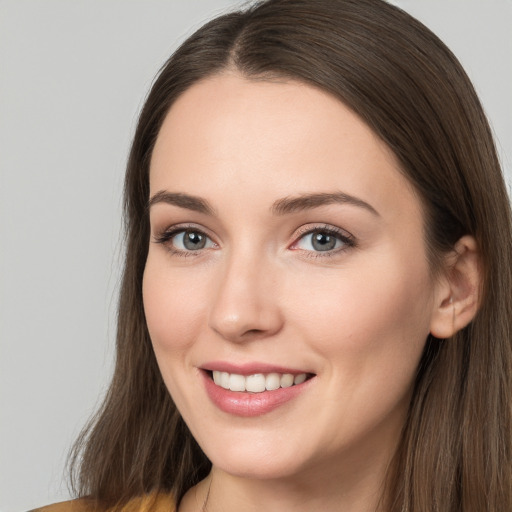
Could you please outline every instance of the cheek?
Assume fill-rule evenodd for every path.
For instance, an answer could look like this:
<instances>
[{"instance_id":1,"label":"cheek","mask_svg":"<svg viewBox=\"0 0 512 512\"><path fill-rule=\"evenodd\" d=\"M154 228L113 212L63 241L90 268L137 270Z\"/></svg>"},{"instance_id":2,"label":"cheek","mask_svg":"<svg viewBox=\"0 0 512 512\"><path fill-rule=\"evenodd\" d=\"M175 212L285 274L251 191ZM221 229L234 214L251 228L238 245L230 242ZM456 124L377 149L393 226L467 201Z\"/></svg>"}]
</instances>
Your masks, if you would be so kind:
<instances>
[{"instance_id":1,"label":"cheek","mask_svg":"<svg viewBox=\"0 0 512 512\"><path fill-rule=\"evenodd\" d=\"M302 288L308 291L306 300L296 301L294 307L297 317L305 319L301 327L309 332L308 339L314 339L317 351L323 355L335 360L351 358L354 374L364 366L379 365L379 370L396 365L397 361L412 365L416 364L428 335L432 305L432 284L427 263L422 261L412 261L392 255L381 259L373 258L371 264L356 265L352 268L341 269L327 279L321 279L317 276L304 274ZM290 298L298 295L289 293Z\"/></svg>"},{"instance_id":2,"label":"cheek","mask_svg":"<svg viewBox=\"0 0 512 512\"><path fill-rule=\"evenodd\" d=\"M356 439L391 418L390 427L400 428L408 403L419 361L428 335L431 301L431 282L427 267L420 264L404 268L402 260L384 258L379 264L363 266L364 272L344 268L338 276L324 281L312 276L303 281L304 289L310 290L305 301L296 304L296 323L301 322L298 331L305 337L321 362L321 376L330 391L318 396L318 404L327 399L326 407L319 407L317 413L325 423L344 425L344 429L335 428L332 437L338 439L349 431ZM336 411L332 411L332 397L336 397L338 406Z\"/></svg>"},{"instance_id":3,"label":"cheek","mask_svg":"<svg viewBox=\"0 0 512 512\"><path fill-rule=\"evenodd\" d=\"M193 343L198 331L203 308L206 300L203 295L204 289L201 285L201 279L200 274L177 270L170 271L165 262L165 258L150 254L145 267L143 282L143 299L147 325L157 358L160 353L178 353L185 350Z\"/></svg>"}]
</instances>

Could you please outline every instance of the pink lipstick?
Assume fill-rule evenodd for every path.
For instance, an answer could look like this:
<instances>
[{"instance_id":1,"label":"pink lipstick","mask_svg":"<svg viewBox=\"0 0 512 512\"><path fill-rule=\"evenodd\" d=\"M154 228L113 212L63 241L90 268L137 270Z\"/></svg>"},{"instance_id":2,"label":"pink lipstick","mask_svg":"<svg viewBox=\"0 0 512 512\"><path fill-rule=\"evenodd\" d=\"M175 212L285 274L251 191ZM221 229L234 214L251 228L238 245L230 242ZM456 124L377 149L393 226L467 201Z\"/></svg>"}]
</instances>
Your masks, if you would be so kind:
<instances>
[{"instance_id":1,"label":"pink lipstick","mask_svg":"<svg viewBox=\"0 0 512 512\"><path fill-rule=\"evenodd\" d=\"M265 364L253 363L242 365L235 365L224 362L207 363L201 368L206 391L211 401L221 410L227 413L243 417L252 417L268 413L290 401L307 389L314 375L303 371Z\"/></svg>"}]
</instances>

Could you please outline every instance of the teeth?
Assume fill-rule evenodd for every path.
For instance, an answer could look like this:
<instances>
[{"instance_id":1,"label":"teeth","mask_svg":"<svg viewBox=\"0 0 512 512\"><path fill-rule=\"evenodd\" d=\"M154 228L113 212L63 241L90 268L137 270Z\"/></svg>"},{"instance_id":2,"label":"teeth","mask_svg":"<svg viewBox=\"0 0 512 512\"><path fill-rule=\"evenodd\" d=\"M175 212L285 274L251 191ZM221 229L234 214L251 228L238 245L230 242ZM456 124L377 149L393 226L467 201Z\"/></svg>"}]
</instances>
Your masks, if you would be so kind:
<instances>
[{"instance_id":1,"label":"teeth","mask_svg":"<svg viewBox=\"0 0 512 512\"><path fill-rule=\"evenodd\" d=\"M280 379L280 386L284 388L292 386L294 383L294 379L293 375L289 374L283 374Z\"/></svg>"},{"instance_id":2,"label":"teeth","mask_svg":"<svg viewBox=\"0 0 512 512\"><path fill-rule=\"evenodd\" d=\"M262 374L256 374L245 377L245 386L247 391L256 393L265 391L266 377Z\"/></svg>"},{"instance_id":3,"label":"teeth","mask_svg":"<svg viewBox=\"0 0 512 512\"><path fill-rule=\"evenodd\" d=\"M279 389L280 385L280 375L276 373L271 373L267 375L265 384L266 390L274 390Z\"/></svg>"},{"instance_id":4,"label":"teeth","mask_svg":"<svg viewBox=\"0 0 512 512\"><path fill-rule=\"evenodd\" d=\"M245 391L246 389L245 384L245 380L244 376L236 374L230 374L229 377L229 389L232 391Z\"/></svg>"},{"instance_id":5,"label":"teeth","mask_svg":"<svg viewBox=\"0 0 512 512\"><path fill-rule=\"evenodd\" d=\"M299 374L294 377L294 384L297 385L303 383L306 379L306 374Z\"/></svg>"},{"instance_id":6,"label":"teeth","mask_svg":"<svg viewBox=\"0 0 512 512\"><path fill-rule=\"evenodd\" d=\"M226 389L229 389L229 373L225 372L220 372L220 381L219 385Z\"/></svg>"},{"instance_id":7,"label":"teeth","mask_svg":"<svg viewBox=\"0 0 512 512\"><path fill-rule=\"evenodd\" d=\"M246 391L254 393L276 390L280 388L285 388L303 383L307 377L306 373L299 374L295 375L291 374L286 374L270 373L266 375L262 374L254 374L246 376L235 374L231 374L227 372L213 371L213 379L215 384L225 389L241 392Z\"/></svg>"}]
</instances>

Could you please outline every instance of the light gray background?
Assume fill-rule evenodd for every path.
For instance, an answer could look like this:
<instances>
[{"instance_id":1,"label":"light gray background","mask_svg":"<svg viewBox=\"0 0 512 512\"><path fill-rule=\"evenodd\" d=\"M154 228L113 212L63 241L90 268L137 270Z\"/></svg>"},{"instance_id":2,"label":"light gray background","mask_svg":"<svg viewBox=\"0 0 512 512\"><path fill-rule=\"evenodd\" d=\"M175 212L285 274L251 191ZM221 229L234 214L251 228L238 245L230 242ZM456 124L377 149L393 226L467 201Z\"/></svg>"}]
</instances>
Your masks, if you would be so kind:
<instances>
[{"instance_id":1,"label":"light gray background","mask_svg":"<svg viewBox=\"0 0 512 512\"><path fill-rule=\"evenodd\" d=\"M225 0L0 0L0 512L17 512L68 498L62 472L67 450L104 391L111 371L117 288L121 260L120 209L124 165L137 114L156 71L179 42L209 17L240 2ZM399 0L393 1L430 26L458 55L476 85L493 126L509 183L512 175L512 0Z\"/></svg>"}]
</instances>

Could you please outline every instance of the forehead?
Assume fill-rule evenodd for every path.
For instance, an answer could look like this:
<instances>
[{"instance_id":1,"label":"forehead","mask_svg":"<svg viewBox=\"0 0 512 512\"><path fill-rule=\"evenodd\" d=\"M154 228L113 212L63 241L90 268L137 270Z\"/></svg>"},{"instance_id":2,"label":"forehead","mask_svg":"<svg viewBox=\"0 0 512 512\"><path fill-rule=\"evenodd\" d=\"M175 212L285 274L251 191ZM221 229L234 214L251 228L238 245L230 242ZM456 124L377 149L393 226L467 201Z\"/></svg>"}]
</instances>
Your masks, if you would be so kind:
<instances>
[{"instance_id":1,"label":"forehead","mask_svg":"<svg viewBox=\"0 0 512 512\"><path fill-rule=\"evenodd\" d=\"M221 185L225 193L231 191L240 196L246 190L249 199L254 192L260 191L270 200L296 193L306 193L338 190L375 201L377 210L382 199L398 201L405 196L418 206L414 191L400 171L396 158L389 148L358 116L333 96L317 88L294 81L267 81L246 79L233 72L212 77L195 84L182 94L173 105L165 119L157 139L151 161L150 180L151 194L163 189L178 191L193 188L196 195L209 196Z\"/></svg>"}]
</instances>

